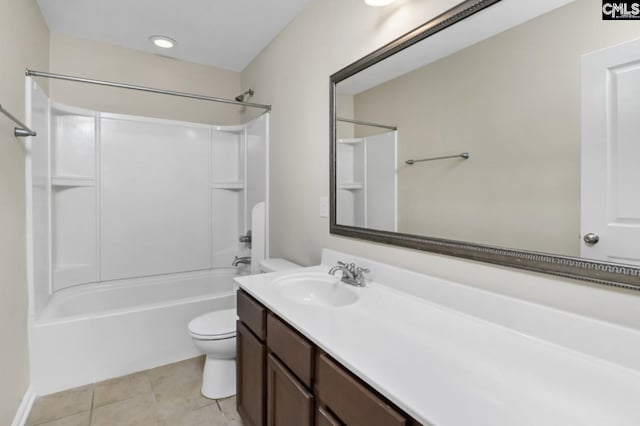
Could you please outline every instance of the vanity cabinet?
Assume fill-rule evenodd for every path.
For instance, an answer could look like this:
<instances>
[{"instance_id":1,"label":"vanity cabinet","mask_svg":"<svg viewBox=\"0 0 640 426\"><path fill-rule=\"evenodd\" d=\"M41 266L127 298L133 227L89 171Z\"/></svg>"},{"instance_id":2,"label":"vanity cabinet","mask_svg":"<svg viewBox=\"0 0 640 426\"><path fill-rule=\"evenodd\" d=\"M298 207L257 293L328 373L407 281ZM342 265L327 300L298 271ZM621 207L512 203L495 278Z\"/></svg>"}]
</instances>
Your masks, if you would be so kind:
<instances>
[{"instance_id":1,"label":"vanity cabinet","mask_svg":"<svg viewBox=\"0 0 640 426\"><path fill-rule=\"evenodd\" d=\"M316 426L342 426L343 424L332 415L328 412L326 408L320 405L317 410L316 417Z\"/></svg>"},{"instance_id":2,"label":"vanity cabinet","mask_svg":"<svg viewBox=\"0 0 640 426\"><path fill-rule=\"evenodd\" d=\"M238 292L237 303L237 311L240 319L237 323L236 343L237 347L236 360L237 375L236 380L236 402L237 410L247 426L261 426L265 425L266 404L264 396L266 381L266 359L267 351L264 339L266 332L266 309L244 292Z\"/></svg>"},{"instance_id":3,"label":"vanity cabinet","mask_svg":"<svg viewBox=\"0 0 640 426\"><path fill-rule=\"evenodd\" d=\"M267 376L267 426L274 426L285 425L308 426L313 426L314 397L306 387L280 362L271 353L268 357Z\"/></svg>"},{"instance_id":4,"label":"vanity cabinet","mask_svg":"<svg viewBox=\"0 0 640 426\"><path fill-rule=\"evenodd\" d=\"M264 389L266 374L265 368L266 346L256 338L250 330L242 323L238 321L237 328L237 393L236 402L238 411L248 426L257 426L264 425L265 411Z\"/></svg>"},{"instance_id":5,"label":"vanity cabinet","mask_svg":"<svg viewBox=\"0 0 640 426\"><path fill-rule=\"evenodd\" d=\"M276 315L243 291L238 290L237 373L237 409L245 424L251 426L418 426L420 425L326 354Z\"/></svg>"},{"instance_id":6,"label":"vanity cabinet","mask_svg":"<svg viewBox=\"0 0 640 426\"><path fill-rule=\"evenodd\" d=\"M333 423L340 421L338 424L379 426L402 426L407 425L407 418L383 399L370 390L346 370L327 356L321 353L317 359L317 370L316 393L317 397L333 414Z\"/></svg>"}]
</instances>

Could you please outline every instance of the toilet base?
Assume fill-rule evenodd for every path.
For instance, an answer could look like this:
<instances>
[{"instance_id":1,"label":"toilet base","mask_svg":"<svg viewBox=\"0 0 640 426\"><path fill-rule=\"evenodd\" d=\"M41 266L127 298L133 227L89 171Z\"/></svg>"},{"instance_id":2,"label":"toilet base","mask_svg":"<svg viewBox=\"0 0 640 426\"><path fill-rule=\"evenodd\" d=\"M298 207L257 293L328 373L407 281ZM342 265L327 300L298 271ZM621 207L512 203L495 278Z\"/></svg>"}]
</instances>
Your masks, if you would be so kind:
<instances>
[{"instance_id":1,"label":"toilet base","mask_svg":"<svg viewBox=\"0 0 640 426\"><path fill-rule=\"evenodd\" d=\"M215 359L208 356L207 355L204 368L201 392L204 397L211 399L220 399L229 397L236 394L236 363L235 359Z\"/></svg>"}]
</instances>

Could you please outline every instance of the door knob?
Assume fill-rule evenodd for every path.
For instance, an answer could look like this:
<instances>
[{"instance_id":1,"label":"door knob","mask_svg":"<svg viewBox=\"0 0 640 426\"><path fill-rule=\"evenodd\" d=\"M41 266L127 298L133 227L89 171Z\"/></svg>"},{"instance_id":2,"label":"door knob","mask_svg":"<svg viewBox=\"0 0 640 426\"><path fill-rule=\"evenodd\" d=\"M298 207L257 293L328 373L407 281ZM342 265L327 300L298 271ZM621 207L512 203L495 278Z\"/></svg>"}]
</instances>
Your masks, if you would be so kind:
<instances>
[{"instance_id":1,"label":"door knob","mask_svg":"<svg viewBox=\"0 0 640 426\"><path fill-rule=\"evenodd\" d=\"M598 243L599 241L599 237L597 234L593 233L586 233L588 234L584 235L583 239L586 244L593 245Z\"/></svg>"}]
</instances>

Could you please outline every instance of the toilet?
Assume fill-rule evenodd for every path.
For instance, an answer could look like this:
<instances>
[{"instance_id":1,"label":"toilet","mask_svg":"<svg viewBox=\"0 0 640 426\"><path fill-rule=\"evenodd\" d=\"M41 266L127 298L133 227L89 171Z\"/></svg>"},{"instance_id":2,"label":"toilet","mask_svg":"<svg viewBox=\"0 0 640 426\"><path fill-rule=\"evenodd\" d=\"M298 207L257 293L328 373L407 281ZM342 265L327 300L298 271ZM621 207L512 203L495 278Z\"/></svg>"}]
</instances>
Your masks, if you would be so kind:
<instances>
[{"instance_id":1,"label":"toilet","mask_svg":"<svg viewBox=\"0 0 640 426\"><path fill-rule=\"evenodd\" d=\"M208 398L217 399L228 397L235 394L235 389L236 323L236 308L211 312L197 317L190 321L188 328L189 333L193 339L195 346L201 351L206 354L201 391L202 395Z\"/></svg>"},{"instance_id":2,"label":"toilet","mask_svg":"<svg viewBox=\"0 0 640 426\"><path fill-rule=\"evenodd\" d=\"M265 259L259 262L259 269L260 273L266 273L283 271L302 268L302 266L281 258L275 258L271 259Z\"/></svg>"},{"instance_id":3,"label":"toilet","mask_svg":"<svg viewBox=\"0 0 640 426\"><path fill-rule=\"evenodd\" d=\"M196 347L206 355L201 392L206 398L215 399L230 397L236 393L236 321L237 317L235 308L212 312L196 317L188 323L188 331ZM301 266L286 260L277 259L266 259L260 262L260 272L264 273L282 271L300 268Z\"/></svg>"}]
</instances>

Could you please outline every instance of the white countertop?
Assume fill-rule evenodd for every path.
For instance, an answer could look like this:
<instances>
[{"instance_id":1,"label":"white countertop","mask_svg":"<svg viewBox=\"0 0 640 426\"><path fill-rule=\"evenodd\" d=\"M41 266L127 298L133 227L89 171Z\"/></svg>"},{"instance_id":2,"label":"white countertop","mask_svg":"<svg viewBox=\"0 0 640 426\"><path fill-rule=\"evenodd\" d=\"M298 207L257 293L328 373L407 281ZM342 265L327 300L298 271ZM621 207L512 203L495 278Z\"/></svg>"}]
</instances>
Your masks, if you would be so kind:
<instances>
[{"instance_id":1,"label":"white countertop","mask_svg":"<svg viewBox=\"0 0 640 426\"><path fill-rule=\"evenodd\" d=\"M241 287L372 387L422 423L441 426L456 425L510 425L596 425L601 426L640 425L640 373L636 371L517 331L467 314L376 282L368 282L365 288L351 288L361 295L357 303L337 308L312 307L288 300L281 295L273 280L286 275L313 272L326 273L329 268L323 265L299 270L236 278Z\"/></svg>"}]
</instances>

